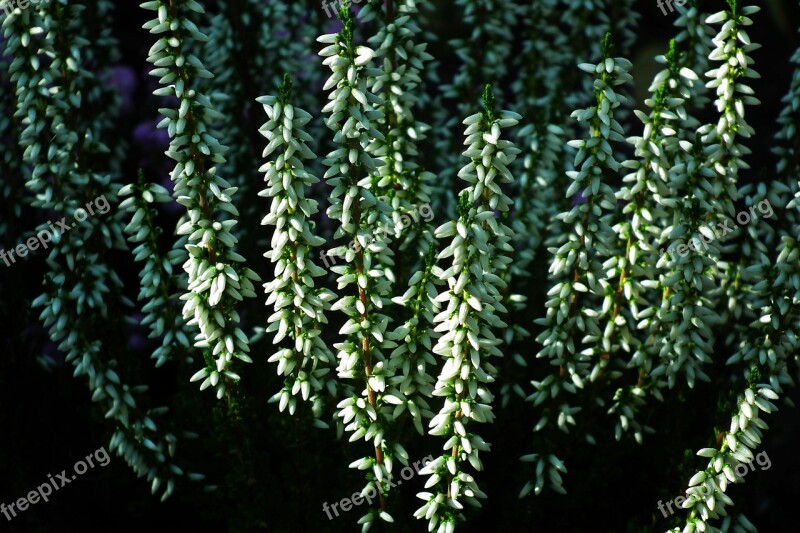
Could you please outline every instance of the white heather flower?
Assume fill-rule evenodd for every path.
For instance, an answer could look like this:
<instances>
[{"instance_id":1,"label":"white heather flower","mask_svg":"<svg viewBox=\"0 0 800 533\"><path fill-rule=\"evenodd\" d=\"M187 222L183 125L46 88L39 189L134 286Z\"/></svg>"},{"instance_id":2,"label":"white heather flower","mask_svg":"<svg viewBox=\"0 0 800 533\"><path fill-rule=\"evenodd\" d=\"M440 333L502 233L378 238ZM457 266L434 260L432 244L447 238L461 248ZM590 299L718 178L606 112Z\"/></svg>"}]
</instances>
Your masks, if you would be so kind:
<instances>
[{"instance_id":1,"label":"white heather flower","mask_svg":"<svg viewBox=\"0 0 800 533\"><path fill-rule=\"evenodd\" d=\"M411 316L387 336L398 345L390 355L389 364L394 375L388 382L399 390L398 398L406 398L397 404L392 414L395 419L407 409L419 434L424 434L423 424L433 416L428 399L432 397L435 379L430 372L437 367L437 362L432 353L433 344L440 334L433 329L433 322L440 309L435 284L439 283L436 273L435 260L435 248L433 244L425 258L422 270L418 270L410 279L408 290L403 294L392 299L393 302L406 308L411 312Z\"/></svg>"},{"instance_id":2,"label":"white heather flower","mask_svg":"<svg viewBox=\"0 0 800 533\"><path fill-rule=\"evenodd\" d=\"M713 448L704 448L698 451L696 455L709 458L708 467L692 476L688 484L687 497L682 507L691 511L687 523L687 527L691 526L693 531L726 531L725 525L730 520L724 520L721 529L716 528L709 522L726 516L726 506L734 504L726 492L728 485L743 482L743 478L734 472L737 466L749 463L755 459L754 450L761 444L762 430L768 429L767 425L759 416L760 411L770 413L777 409L769 400L778 398L775 392L767 385L750 385L738 399L739 411L733 416L731 428L719 449ZM744 530L755 531L751 524L740 516L738 520Z\"/></svg>"},{"instance_id":3,"label":"white heather flower","mask_svg":"<svg viewBox=\"0 0 800 533\"><path fill-rule=\"evenodd\" d=\"M458 172L460 165L458 154L459 140L457 136L459 117L463 117L472 112L484 83L491 80L502 80L507 76L512 52L511 44L514 40L515 10L510 3L499 0L456 0L455 3L464 22L471 31L466 38L451 39L448 44L460 61L458 69L449 83L438 82L445 102L451 102L431 110L435 113L434 123L440 124L435 140L438 183L445 184L451 183L451 177ZM455 191L445 185L441 195L451 196ZM455 106L456 112L451 111L451 105ZM454 215L448 211L448 217Z\"/></svg>"},{"instance_id":4,"label":"white heather flower","mask_svg":"<svg viewBox=\"0 0 800 533\"><path fill-rule=\"evenodd\" d=\"M159 78L163 87L153 92L159 96L172 96L178 99L177 108L160 109L164 117L158 127L166 127L171 141L167 154L177 162L171 176L175 184L173 193L178 203L186 207L189 217L177 230L178 235L187 235L189 257L183 266L189 277L187 292L180 298L185 301L183 315L189 325L199 327L194 346L205 350L205 363L209 374L200 388L215 387L218 399L225 395L228 381L238 381L238 376L232 371L234 358L249 363L249 339L238 326L238 316L234 308L235 302L256 296L253 281L261 281L257 274L241 264L245 259L233 250L237 240L231 232L239 212L231 201L237 189L216 173L216 165L226 162L222 154L226 150L209 130L209 124L221 116L212 108L208 97L199 90L201 80L212 76L199 59L185 48L187 42L208 40L189 19L189 12L202 13L203 7L194 0L179 0L170 3L154 0L142 4L143 9L155 11L160 15L143 26L153 34L163 34L150 49L148 61L158 66L149 73ZM169 24L165 17L167 11L173 15Z\"/></svg>"},{"instance_id":5,"label":"white heather flower","mask_svg":"<svg viewBox=\"0 0 800 533\"><path fill-rule=\"evenodd\" d=\"M140 272L141 286L138 297L139 301L146 301L141 310L146 315L141 323L150 327L151 332L150 337L161 339L160 345L153 353L151 357L156 360L156 368L173 358L173 353L177 349L184 354L189 363L190 343L185 321L171 298L175 285L174 269L186 258L185 251L181 249L185 243L184 239L180 239L174 248L166 254L160 254L157 239L160 231L155 224L156 211L150 204L165 203L172 201L167 190L156 183L145 183L143 173L140 171L138 184L130 184L120 189L119 196L129 196L119 206L120 210L126 210L132 214L130 222L125 228L129 241L139 244L133 251L135 261L146 263Z\"/></svg>"},{"instance_id":6,"label":"white heather flower","mask_svg":"<svg viewBox=\"0 0 800 533\"><path fill-rule=\"evenodd\" d=\"M468 185L462 190L459 200L457 220L445 223L436 230L435 236L440 239L450 237L451 241L439 255L439 259L452 258L452 265L444 270L437 268L436 273L449 289L435 298L444 308L433 320L441 336L432 350L444 361L432 395L444 399L444 406L430 422L430 434L446 438L445 453L429 467L431 476L426 486L433 489L433 493L419 493L419 497L427 502L414 514L418 518L428 518L430 531L437 526L453 529L464 503L479 507L478 498L486 497L465 468L467 462L476 470L482 470L480 452L489 450L489 444L473 431L473 422L484 423L493 422L492 395L487 386L494 381L496 369L489 359L503 355L498 348L501 342L494 333L507 325L498 317L505 312L502 294L505 284L498 274L507 268L510 257L512 232L495 213L507 213L511 202L500 187L514 182L508 167L520 152L511 142L502 138L502 130L517 124L520 115L506 111L495 114L492 89L487 85L484 92L484 111L464 120L467 150L463 154L470 160L458 174Z\"/></svg>"},{"instance_id":7,"label":"white heather flower","mask_svg":"<svg viewBox=\"0 0 800 533\"><path fill-rule=\"evenodd\" d=\"M107 61L118 52L117 42L106 32L93 36L96 45L108 47L102 52L87 47L88 18L81 6L56 1L25 9L15 8L2 22L5 40L3 55L14 58L9 67L16 98L16 116L20 118L18 140L24 163L31 171L26 173L26 188L36 196L31 205L49 216L52 212L75 213L84 207L84 198L102 198L110 205L117 205L118 184L111 178L117 174L118 162L107 162L110 149L100 141L113 126L116 110L109 95L112 90L91 72L108 67ZM147 386L130 386L121 375L118 355L126 355L124 343L106 342L121 332L103 330L107 325L120 323L111 316L115 307L131 303L121 295L122 281L107 259L111 250L126 250L122 208L101 217L89 217L78 227L52 238L46 262L45 292L32 301L32 308L41 308L39 316L52 342L64 353L66 362L74 366L73 377L86 376L92 397L115 427L109 448L123 458L139 477L166 482L160 498L169 498L182 471L174 462L176 437L160 428L155 422L168 408L142 409L137 398L147 391ZM108 17L111 4L102 0L95 4L95 16ZM152 489L154 494L160 489L157 483ZM44 224L42 230L51 232Z\"/></svg>"},{"instance_id":8,"label":"white heather flower","mask_svg":"<svg viewBox=\"0 0 800 533\"><path fill-rule=\"evenodd\" d=\"M665 345L671 346L675 339L669 332L682 325L675 318L675 309L682 300L674 295L682 292L684 280L669 274L688 266L689 260L679 260L674 266L671 261L675 256L669 234L673 224L672 213L687 214L693 207L683 208L687 198L691 198L691 192L675 188L678 184L671 179L671 170L679 159L679 133L696 129L697 123L684 107L699 77L684 64L685 56L680 55L677 40L672 40L666 55L656 58L667 67L658 73L650 89L654 96L644 102L653 110L648 114L636 111L644 126L643 136L628 139L635 146L637 159L624 164L634 171L623 179L628 184L618 196L629 202L625 210L634 213L631 221L626 223L635 239L630 239L629 256L636 256L636 261L628 266L626 276L632 288L625 294L640 329L646 332L645 342L636 343L630 365L638 369L633 384L617 390L611 411L619 417L614 431L618 437L628 427L633 427L638 441L642 440L642 428L632 417L644 404L644 397L647 392L661 401L660 389L667 383L650 374ZM682 342L675 350L686 350ZM692 302L691 297L682 303Z\"/></svg>"},{"instance_id":9,"label":"white heather flower","mask_svg":"<svg viewBox=\"0 0 800 533\"><path fill-rule=\"evenodd\" d=\"M279 402L281 412L288 405L289 413L294 414L297 396L312 402L315 416L320 416L325 391L335 391L335 383L328 375L335 364L335 358L322 339L321 329L327 322L325 314L335 296L330 290L316 286L314 279L324 275L325 271L314 263L315 250L326 241L314 234L311 219L318 211L317 202L306 197L307 191L320 179L308 173L303 161L312 160L317 156L307 147L312 137L303 129L311 119L311 115L291 104L292 83L287 75L282 85L280 97L264 96L258 99L270 119L259 129L268 142L263 154L269 161L262 167L268 187L258 194L271 199L270 209L262 224L274 226L271 248L265 255L275 266L275 279L264 285L268 305L273 305L274 312L269 318L267 332L275 332L273 342L277 349L268 362L278 363L279 374L286 376L284 388L271 399Z\"/></svg>"},{"instance_id":10,"label":"white heather flower","mask_svg":"<svg viewBox=\"0 0 800 533\"><path fill-rule=\"evenodd\" d=\"M692 3L684 10L678 10L674 26L680 30L675 38L678 48L683 51L682 64L691 71L701 75L709 70L709 56L711 52L711 40L714 34L713 27L706 22L708 14L701 11ZM687 100L692 108L699 109L705 107L709 101L707 88L702 83L696 83L689 87L690 94Z\"/></svg>"},{"instance_id":11,"label":"white heather flower","mask_svg":"<svg viewBox=\"0 0 800 533\"><path fill-rule=\"evenodd\" d=\"M376 190L378 170L383 163L380 158L385 152L385 138L377 128L383 118L380 98L371 91L374 79L383 73L370 64L375 52L368 47L354 45L354 24L349 11L349 2L344 2L339 14L344 27L338 34L321 36L318 41L326 45L319 53L332 71L324 90L332 89L323 112L328 113L326 124L334 133L335 148L323 163L328 167L325 177L333 188L327 215L341 223L333 236L346 239L345 264L331 267L338 276L338 286L341 296L330 308L335 311L342 311L348 318L339 332L347 338L334 346L338 353L338 376L342 382L349 383L361 393L352 393L337 405L346 430L352 432L350 442L362 439L369 442L374 455L363 458L371 467L365 489L380 491L379 509L370 509L360 522L367 528L377 519L392 521L386 510L386 496L393 478L392 467L395 459L407 466L407 454L397 452L403 447L391 439L390 425L393 420L394 399L405 400L396 388L386 385L392 382L394 368L388 363L385 351L398 345L387 338L390 320L384 309L390 298L394 275L390 241L392 222L387 213L389 209Z\"/></svg>"},{"instance_id":12,"label":"white heather flower","mask_svg":"<svg viewBox=\"0 0 800 533\"><path fill-rule=\"evenodd\" d=\"M717 318L712 299L716 287L715 278L719 268L713 257L719 253L719 241L701 237L700 227L705 224L704 214L712 210L703 191L709 185L710 172L706 165L702 145L698 138L694 143L682 140L673 165L669 171L670 187L676 191L674 206L674 223L663 229L662 238L666 250L658 265L661 270L657 287L662 288L663 299L656 318L645 321L654 344L643 347L658 361L649 377L659 381L665 378L670 389L675 386L680 375L684 374L688 386L693 388L697 380L706 381L710 379L703 369L712 359ZM696 250L688 250L688 244L693 242ZM640 352L637 357L644 357L644 352Z\"/></svg>"},{"instance_id":13,"label":"white heather flower","mask_svg":"<svg viewBox=\"0 0 800 533\"><path fill-rule=\"evenodd\" d=\"M741 137L750 138L755 132L745 119L745 106L760 104L749 86L745 84L746 80L761 77L751 67L753 61L747 54L759 46L750 42L746 29L754 23L745 13L755 13L761 9L756 7L750 8L737 5L738 11L734 13L727 11L717 13L706 20L708 24L726 21L712 41L716 47L709 56L710 62L718 62L719 66L707 72L706 76L711 79L705 86L716 91L715 107L720 114L717 123L705 125L699 130L708 160L707 164L715 170L721 182L722 190L715 190L720 215L735 216L734 202L738 199L736 188L740 168L749 168L741 157L750 151L736 141Z\"/></svg>"},{"instance_id":14,"label":"white heather flower","mask_svg":"<svg viewBox=\"0 0 800 533\"><path fill-rule=\"evenodd\" d=\"M607 261L614 261L619 268L619 255L624 257L611 226L618 219L615 194L607 182L622 166L615 159L611 143L624 141L622 128L614 117L614 111L624 100L614 89L632 79L627 71L632 65L623 58L609 57L610 41L608 35L604 41L602 61L596 65L586 64L580 68L596 74L597 100L594 106L572 113L580 121L588 121L590 138L570 141L570 145L577 149L574 164L578 170L567 172L572 181L566 193L568 197L579 193L587 200L558 215L566 225L574 228L567 243L558 248L550 248L555 255L549 271L559 281L548 293L547 317L536 322L547 327L536 339L543 346L536 358L548 358L559 370L534 383L536 390L528 399L539 405L549 398L554 400L562 390L574 393L590 379L595 380L608 362L601 354L614 351L616 319L613 315L614 293L612 289L616 270L608 268ZM593 298L601 309L595 313L581 302ZM560 429L566 431L570 416L557 416ZM583 336L586 350L577 343Z\"/></svg>"},{"instance_id":15,"label":"white heather flower","mask_svg":"<svg viewBox=\"0 0 800 533\"><path fill-rule=\"evenodd\" d=\"M380 158L383 163L377 169L374 190L386 198L391 207L392 225L398 249L408 258L399 265L397 274L400 279L406 279L405 267L412 269L420 265L432 241L430 220L411 221L409 214L414 214L424 205L430 205L435 175L420 168L418 161L420 157L418 145L426 140L426 133L431 127L415 118L414 109L418 102L420 74L425 64L434 58L426 52L427 44L416 42L422 32L417 22L419 15L416 0L397 0L389 12L384 5L368 4L358 13L363 22L379 21L378 33L369 39L369 44L375 51L376 62L382 66L382 73L371 79L370 90L380 98L381 104L375 106L384 116L379 121L379 129L387 141L381 149Z\"/></svg>"},{"instance_id":16,"label":"white heather flower","mask_svg":"<svg viewBox=\"0 0 800 533\"><path fill-rule=\"evenodd\" d=\"M698 129L695 138L681 141L682 153L670 171L672 185L679 197L679 216L673 226L668 228L670 239L679 241L676 245L691 245L690 253L672 251L674 261L664 279L664 285L670 287L671 307L680 309L682 320L675 321L660 348L661 364L652 372L651 377L666 376L670 388L675 385L678 373L685 373L688 386L693 387L696 379L710 381L702 366L712 361L716 324L724 324L750 306L747 301L754 291L736 289L741 282L743 266L736 262L725 262L718 259L723 252L732 250L728 241L740 235L737 224L731 223L736 213L734 205L741 195L737 188L740 169L750 168L742 157L750 153L749 149L738 142L740 137L749 138L755 133L745 120L745 107L759 104L745 80L759 76L750 66L752 61L747 54L758 46L750 42L745 29L753 23L748 16L760 10L730 2L730 10L717 13L705 19L707 24L725 23L713 40L714 47L709 56L710 61L720 65L705 74L711 80L705 86L716 91L715 106L720 115L717 124L707 124ZM714 312L720 301L736 302L729 307L730 314ZM741 252L750 257L750 247L745 247ZM728 335L728 344L734 341L737 335ZM713 229L714 239L702 226ZM720 287L715 286L718 278L723 279ZM759 253L755 247L752 255Z\"/></svg>"}]
</instances>

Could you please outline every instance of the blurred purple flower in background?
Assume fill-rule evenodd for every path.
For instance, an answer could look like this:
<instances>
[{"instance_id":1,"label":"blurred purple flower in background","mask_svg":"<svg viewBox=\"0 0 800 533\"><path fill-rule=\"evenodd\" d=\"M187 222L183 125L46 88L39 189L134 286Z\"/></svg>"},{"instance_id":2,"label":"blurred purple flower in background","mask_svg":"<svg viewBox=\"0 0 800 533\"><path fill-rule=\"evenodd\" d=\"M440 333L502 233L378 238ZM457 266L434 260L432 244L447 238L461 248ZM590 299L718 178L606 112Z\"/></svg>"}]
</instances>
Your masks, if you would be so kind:
<instances>
[{"instance_id":1,"label":"blurred purple flower in background","mask_svg":"<svg viewBox=\"0 0 800 533\"><path fill-rule=\"evenodd\" d=\"M139 123L134 130L133 135L134 140L140 148L143 153L151 153L155 152L162 153L166 150L169 144L169 137L166 128L158 129L157 125L160 120L159 118L153 118Z\"/></svg>"},{"instance_id":2,"label":"blurred purple flower in background","mask_svg":"<svg viewBox=\"0 0 800 533\"><path fill-rule=\"evenodd\" d=\"M137 87L138 83L137 77L133 68L123 65L120 65L110 68L110 78L109 82L114 85L121 98L121 106L120 110L122 114L126 114L132 112L134 107L133 102L133 95Z\"/></svg>"},{"instance_id":3,"label":"blurred purple flower in background","mask_svg":"<svg viewBox=\"0 0 800 533\"><path fill-rule=\"evenodd\" d=\"M132 322L127 326L128 336L128 344L135 355L145 355L150 351L151 351L155 343L147 337L145 333L146 329L141 324L144 317L142 314L137 312L131 316Z\"/></svg>"},{"instance_id":4,"label":"blurred purple flower in background","mask_svg":"<svg viewBox=\"0 0 800 533\"><path fill-rule=\"evenodd\" d=\"M583 195L583 189L579 191L573 196L573 197L571 206L574 206L582 204L587 202L587 198Z\"/></svg>"}]
</instances>

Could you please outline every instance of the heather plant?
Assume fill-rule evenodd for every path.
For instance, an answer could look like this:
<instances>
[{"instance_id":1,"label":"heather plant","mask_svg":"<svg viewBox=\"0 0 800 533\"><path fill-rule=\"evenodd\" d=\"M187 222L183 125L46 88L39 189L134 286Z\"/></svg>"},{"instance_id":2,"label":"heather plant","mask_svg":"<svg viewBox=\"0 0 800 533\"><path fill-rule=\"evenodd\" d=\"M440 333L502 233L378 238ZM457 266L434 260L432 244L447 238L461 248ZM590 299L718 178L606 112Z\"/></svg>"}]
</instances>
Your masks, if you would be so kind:
<instances>
[{"instance_id":1,"label":"heather plant","mask_svg":"<svg viewBox=\"0 0 800 533\"><path fill-rule=\"evenodd\" d=\"M0 244L32 269L0 267L0 315L6 328L25 330L4 340L10 352L32 353L41 373L69 372L87 383L111 450L164 502L178 500L231 531L417 531L568 529L585 491L638 492L613 519L615 531L754 532L758 524L732 488L756 477L741 474L770 440L770 424L790 410L800 347L800 131L800 48L786 65L759 64L770 56L755 41L765 10L742 0L686 2L676 7L669 40L653 58L636 57L641 4L626 0L452 1L445 8L416 0L344 0L332 20L332 5L310 7L288 0L151 0L138 5L145 48L134 53L147 68L143 109L157 118L146 151L136 160L123 127L130 95L114 81L125 44L104 21L121 9L106 1L52 0L6 10L0 47ZM38 233L101 196L112 208L54 236L39 258L26 252ZM791 79L776 116L758 121L760 78L784 70ZM638 458L644 473L615 472L586 458ZM0 368L0 390L11 381L14 354ZM658 512L659 497L680 506L668 515ZM656 65L651 79L639 63L652 59ZM456 13L458 32L441 28Z\"/></svg>"}]
</instances>

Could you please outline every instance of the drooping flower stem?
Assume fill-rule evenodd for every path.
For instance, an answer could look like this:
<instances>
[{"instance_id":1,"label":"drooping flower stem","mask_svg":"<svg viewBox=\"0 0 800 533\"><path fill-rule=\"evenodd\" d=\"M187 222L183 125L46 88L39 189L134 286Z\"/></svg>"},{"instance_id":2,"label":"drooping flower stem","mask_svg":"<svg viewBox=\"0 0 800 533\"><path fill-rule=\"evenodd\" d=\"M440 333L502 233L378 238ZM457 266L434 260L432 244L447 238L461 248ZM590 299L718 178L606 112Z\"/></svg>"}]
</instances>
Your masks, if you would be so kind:
<instances>
[{"instance_id":1,"label":"drooping flower stem","mask_svg":"<svg viewBox=\"0 0 800 533\"><path fill-rule=\"evenodd\" d=\"M363 383L362 394L354 394L338 403L339 415L352 433L351 442L362 438L372 441L374 455L352 462L351 467L372 470L362 494L373 489L380 493L380 510L370 511L359 520L367 527L379 517L388 523L394 520L387 511L387 496L394 458L407 465L408 455L394 437L391 425L393 418L387 405L404 401L387 388L393 372L383 351L397 346L385 336L391 319L382 312L390 297L394 276L390 239L392 224L388 207L376 192L378 169L383 163L378 157L386 152L385 138L376 127L386 118L380 110L381 99L369 89L381 72L370 64L376 53L368 47L354 45L354 24L349 11L349 3L345 1L339 14L343 24L342 32L321 36L318 41L327 45L320 53L333 71L324 88L333 90L323 111L330 114L325 123L335 134L334 141L337 147L324 162L328 168L325 177L333 187L328 212L329 217L340 222L334 237L344 237L349 245L340 247L332 252L345 258L346 264L331 267L338 276L339 289L351 291L332 305L331 310L341 310L348 318L340 332L348 337L336 346L339 360L338 373L340 378Z\"/></svg>"},{"instance_id":2,"label":"drooping flower stem","mask_svg":"<svg viewBox=\"0 0 800 533\"><path fill-rule=\"evenodd\" d=\"M335 358L323 340L321 328L328 323L325 314L335 296L330 290L315 286L314 278L320 278L326 272L314 263L315 249L324 243L324 239L314 234L310 218L318 212L317 202L307 198L307 191L320 179L307 172L303 161L316 159L315 154L307 147L312 138L303 128L312 118L305 110L292 106L292 80L286 75L278 96L266 96L259 98L269 119L260 130L269 142L263 154L271 159L262 167L268 187L259 194L271 198L270 211L261 223L275 226L271 248L265 255L275 264L276 278L264 286L267 296L267 305L274 305L274 312L269 318L268 332L277 331L272 343L278 348L284 339L290 339L292 347L280 348L269 358L269 362L278 362L278 373L286 376L283 389L272 398L282 411L288 406L290 414L294 414L298 392L305 401L311 399L315 416L319 417L324 403L324 390L335 391L335 381L327 377L335 363Z\"/></svg>"},{"instance_id":3,"label":"drooping flower stem","mask_svg":"<svg viewBox=\"0 0 800 533\"><path fill-rule=\"evenodd\" d=\"M416 511L415 517L429 519L428 530L453 531L461 518L462 501L479 508L478 499L486 496L479 488L473 476L465 470L467 461L477 471L483 470L479 452L489 450L490 445L472 430L472 424L493 422L495 416L492 410L493 396L489 389L498 371L489 358L503 356L498 346L502 343L493 333L507 326L499 317L506 313L501 292L506 286L500 275L510 261L512 232L494 212L507 213L511 202L500 187L514 182L508 167L520 151L511 142L501 138L502 129L515 126L521 117L510 111L495 112L492 89L487 85L484 91L484 110L464 120L467 149L463 155L470 160L458 174L467 184L459 196L458 219L444 224L435 231L436 238L452 238L451 242L439 255L439 259L452 257L453 265L445 270L435 269L436 274L449 288L436 299L447 307L434 318L435 331L442 333L433 351L445 360L432 395L444 398L444 405L430 423L430 434L447 438L444 447L445 452L420 471L430 476L426 485L434 491L417 494L426 503Z\"/></svg>"},{"instance_id":4,"label":"drooping flower stem","mask_svg":"<svg viewBox=\"0 0 800 533\"><path fill-rule=\"evenodd\" d=\"M186 49L187 41L206 42L206 38L189 18L189 12L204 13L203 7L194 0L154 0L141 4L143 9L157 12L157 17L143 26L152 33L169 35L160 37L151 48L148 61L156 66L151 72L164 86L153 93L159 96L174 96L180 103L177 109L165 108L160 110L164 118L158 126L167 128L171 143L167 155L177 162L172 175L176 200L188 209L189 219L178 228L178 234L189 236L188 250L190 258L182 265L189 276L188 292L180 298L185 301L183 316L200 329L194 345L205 350L205 367L192 376L192 381L202 380L201 390L213 385L219 399L225 395L226 387L240 378L232 369L234 359L250 363L249 339L238 326L239 316L233 307L236 302L255 295L253 282L261 279L250 269L239 264L245 259L233 250L237 240L230 231L237 222L238 211L230 201L237 189L217 174L215 165L223 163L225 149L210 131L210 123L219 117L206 95L200 92L200 80L213 76L197 57Z\"/></svg>"}]
</instances>

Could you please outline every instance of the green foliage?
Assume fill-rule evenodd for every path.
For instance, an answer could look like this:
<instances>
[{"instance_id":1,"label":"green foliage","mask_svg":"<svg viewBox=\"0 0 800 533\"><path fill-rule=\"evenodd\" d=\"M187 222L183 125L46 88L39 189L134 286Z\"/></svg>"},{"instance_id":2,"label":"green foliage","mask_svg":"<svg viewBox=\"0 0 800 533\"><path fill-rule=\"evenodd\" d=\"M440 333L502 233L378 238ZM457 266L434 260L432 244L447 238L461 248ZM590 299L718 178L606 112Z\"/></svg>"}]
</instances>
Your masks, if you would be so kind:
<instances>
[{"instance_id":1,"label":"green foliage","mask_svg":"<svg viewBox=\"0 0 800 533\"><path fill-rule=\"evenodd\" d=\"M216 389L217 406L198 403L196 422L224 465L215 474L227 495L244 506L231 521L238 530L266 526L258 510L269 498L262 483L271 458L260 456L265 430L273 440L336 434L342 446L294 444L297 457L337 457L363 474L356 498L374 496L357 521L363 528L415 528L452 533L488 498L567 493L567 458L649 439L662 402L677 410L703 393L712 407L705 434L671 437L664 476L687 485L683 514L659 525L676 532L756 531L746 516L730 513L729 486L743 481L735 467L752 461L768 427L760 413L774 413L797 373L800 326L799 173L800 50L794 57L794 78L777 125L777 178L758 181L750 170L753 130L745 116L759 101L749 83L759 77L750 54L758 48L748 33L760 8L729 0L728 9L709 16L695 1L675 15L677 28L639 110L627 91L633 65L626 57L635 41L633 2L455 0L470 33L446 41L459 64L446 74L432 52L438 44L416 0L342 2L335 32L320 15L283 2L224 1L209 15L197 0L151 0L140 5L152 18L143 26L155 38L148 52L169 144L173 190L122 170L123 144L111 144L118 101L99 73L116 61L118 44L110 32L88 32L112 6L102 1L92 10L66 0L52 0L7 16L0 80L14 91L0 94L0 141L11 147L1 154L0 233L14 232L25 208L35 212L44 231L54 213L72 213L101 195L116 208L52 239L42 293L33 303L45 329L110 419L112 448L166 500L183 480L203 480L176 465L177 423L152 402L126 347L112 348L126 322L146 326L156 367L176 367L180 379ZM522 469L494 495L481 490L491 423L521 412ZM416 512L397 488L416 455L434 457L419 472ZM138 292L118 271L112 253L129 254L138 265ZM709 231L756 207L764 215L718 236ZM274 426L257 415L268 401L296 418ZM174 201L184 207L174 230L165 230L160 208ZM705 466L679 452L701 442ZM266 271L266 318L254 285ZM192 411L195 397L178 387L179 406ZM263 173L265 187L256 194L254 173ZM267 122L253 126L259 103ZM256 249L269 261L245 260ZM514 25L522 29L523 43L514 42ZM459 122L465 126L463 142L455 140Z\"/></svg>"}]
</instances>

